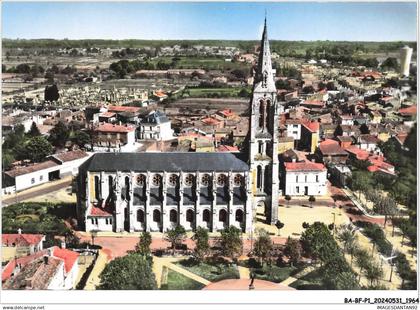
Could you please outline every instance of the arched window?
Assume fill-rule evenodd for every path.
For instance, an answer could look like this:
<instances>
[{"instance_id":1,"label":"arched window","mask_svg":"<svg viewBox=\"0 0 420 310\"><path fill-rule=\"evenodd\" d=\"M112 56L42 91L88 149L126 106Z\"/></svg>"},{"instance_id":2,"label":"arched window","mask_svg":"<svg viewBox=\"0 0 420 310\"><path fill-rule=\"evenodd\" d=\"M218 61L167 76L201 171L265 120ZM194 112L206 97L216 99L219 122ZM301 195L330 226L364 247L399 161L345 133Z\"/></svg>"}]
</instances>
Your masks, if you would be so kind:
<instances>
[{"instance_id":1,"label":"arched window","mask_svg":"<svg viewBox=\"0 0 420 310\"><path fill-rule=\"evenodd\" d=\"M171 211L170 209L169 219L170 217L170 222L177 223L177 211L173 209Z\"/></svg>"},{"instance_id":2,"label":"arched window","mask_svg":"<svg viewBox=\"0 0 420 310\"><path fill-rule=\"evenodd\" d=\"M263 154L263 148L264 142L262 141L258 141L258 152L259 154Z\"/></svg>"},{"instance_id":3,"label":"arched window","mask_svg":"<svg viewBox=\"0 0 420 310\"><path fill-rule=\"evenodd\" d=\"M235 214L235 220L238 222L242 223L243 221L243 211L241 210L237 210Z\"/></svg>"},{"instance_id":4,"label":"arched window","mask_svg":"<svg viewBox=\"0 0 420 310\"><path fill-rule=\"evenodd\" d=\"M265 122L265 126L269 127L270 121L269 123L270 113L270 100L267 100L266 107L266 114L265 112L266 116L265 114L266 119Z\"/></svg>"},{"instance_id":5,"label":"arched window","mask_svg":"<svg viewBox=\"0 0 420 310\"><path fill-rule=\"evenodd\" d=\"M209 221L210 223L210 211L207 209L206 208L203 212L203 221L208 223Z\"/></svg>"},{"instance_id":6,"label":"arched window","mask_svg":"<svg viewBox=\"0 0 420 310\"><path fill-rule=\"evenodd\" d=\"M94 179L95 194L95 198L96 200L100 200L101 199L100 188L100 183L99 176L95 176Z\"/></svg>"},{"instance_id":7,"label":"arched window","mask_svg":"<svg viewBox=\"0 0 420 310\"><path fill-rule=\"evenodd\" d=\"M108 176L108 186L109 196L112 196L113 194L113 178L112 176Z\"/></svg>"},{"instance_id":8,"label":"arched window","mask_svg":"<svg viewBox=\"0 0 420 310\"><path fill-rule=\"evenodd\" d=\"M186 213L186 221L192 223L193 223L194 219L194 214L193 210L189 209L188 209Z\"/></svg>"},{"instance_id":9,"label":"arched window","mask_svg":"<svg viewBox=\"0 0 420 310\"><path fill-rule=\"evenodd\" d=\"M264 128L265 112L266 111L265 106L265 102L264 100L260 100L259 103L259 126L260 128Z\"/></svg>"},{"instance_id":10,"label":"arched window","mask_svg":"<svg viewBox=\"0 0 420 310\"><path fill-rule=\"evenodd\" d=\"M225 223L227 222L227 211L223 209L219 211L219 221Z\"/></svg>"},{"instance_id":11,"label":"arched window","mask_svg":"<svg viewBox=\"0 0 420 310\"><path fill-rule=\"evenodd\" d=\"M161 213L159 210L155 209L153 212L153 221L157 223L160 223Z\"/></svg>"},{"instance_id":12,"label":"arched window","mask_svg":"<svg viewBox=\"0 0 420 310\"><path fill-rule=\"evenodd\" d=\"M262 168L263 167L259 166L257 168L257 189L261 189L262 187Z\"/></svg>"},{"instance_id":13,"label":"arched window","mask_svg":"<svg viewBox=\"0 0 420 310\"><path fill-rule=\"evenodd\" d=\"M144 211L140 209L138 209L137 212L137 221L143 223L144 223Z\"/></svg>"},{"instance_id":14,"label":"arched window","mask_svg":"<svg viewBox=\"0 0 420 310\"><path fill-rule=\"evenodd\" d=\"M129 195L130 189L130 181L128 176L126 176L125 179L125 185L126 191L125 196L126 200L130 200L130 193Z\"/></svg>"}]
</instances>

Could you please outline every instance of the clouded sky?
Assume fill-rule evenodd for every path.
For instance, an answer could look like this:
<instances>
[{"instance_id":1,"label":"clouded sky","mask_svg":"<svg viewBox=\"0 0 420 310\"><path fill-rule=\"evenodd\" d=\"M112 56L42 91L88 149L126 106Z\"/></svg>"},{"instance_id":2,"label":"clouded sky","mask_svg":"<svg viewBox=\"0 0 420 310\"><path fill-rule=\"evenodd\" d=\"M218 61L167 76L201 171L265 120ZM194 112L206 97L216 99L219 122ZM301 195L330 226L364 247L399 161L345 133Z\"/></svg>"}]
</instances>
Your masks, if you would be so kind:
<instances>
[{"instance_id":1,"label":"clouded sky","mask_svg":"<svg viewBox=\"0 0 420 310\"><path fill-rule=\"evenodd\" d=\"M267 3L243 2L171 2L49 2L2 2L2 37L7 38L21 38L116 39L259 39L266 9L267 14L270 39L287 40L339 40L362 41L416 41L416 2L383 2L323 3L307 2L293 3L287 2Z\"/></svg>"}]
</instances>

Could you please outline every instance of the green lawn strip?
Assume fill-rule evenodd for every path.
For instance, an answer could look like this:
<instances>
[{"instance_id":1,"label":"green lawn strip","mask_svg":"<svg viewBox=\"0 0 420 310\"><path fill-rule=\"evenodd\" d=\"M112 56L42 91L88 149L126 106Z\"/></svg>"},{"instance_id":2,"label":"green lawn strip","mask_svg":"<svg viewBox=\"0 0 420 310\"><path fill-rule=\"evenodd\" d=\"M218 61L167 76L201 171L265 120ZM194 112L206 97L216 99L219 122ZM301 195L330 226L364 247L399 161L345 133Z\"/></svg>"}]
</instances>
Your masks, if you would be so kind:
<instances>
[{"instance_id":1,"label":"green lawn strip","mask_svg":"<svg viewBox=\"0 0 420 310\"><path fill-rule=\"evenodd\" d=\"M184 260L177 263L176 264L181 267L211 282L215 282L220 281L226 279L239 279L239 272L236 266L231 266L227 263L223 262L207 262L199 264L192 260Z\"/></svg>"},{"instance_id":2,"label":"green lawn strip","mask_svg":"<svg viewBox=\"0 0 420 310\"><path fill-rule=\"evenodd\" d=\"M296 281L292 282L289 286L296 289L301 290L322 290L327 289L323 286L322 281L323 277L317 269L313 271L300 278Z\"/></svg>"},{"instance_id":3,"label":"green lawn strip","mask_svg":"<svg viewBox=\"0 0 420 310\"><path fill-rule=\"evenodd\" d=\"M204 285L185 276L179 273L169 269L168 273L167 284L162 284L161 289L164 290L201 290L204 286Z\"/></svg>"}]
</instances>

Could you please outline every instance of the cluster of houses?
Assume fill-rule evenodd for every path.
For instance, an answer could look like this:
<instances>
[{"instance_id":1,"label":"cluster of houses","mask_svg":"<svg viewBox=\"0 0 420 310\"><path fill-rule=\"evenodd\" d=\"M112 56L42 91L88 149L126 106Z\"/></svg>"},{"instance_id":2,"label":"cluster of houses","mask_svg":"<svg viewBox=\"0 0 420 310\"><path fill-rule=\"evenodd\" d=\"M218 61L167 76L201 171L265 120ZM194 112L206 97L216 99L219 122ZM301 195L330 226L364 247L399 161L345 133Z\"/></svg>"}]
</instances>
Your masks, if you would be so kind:
<instances>
[{"instance_id":1,"label":"cluster of houses","mask_svg":"<svg viewBox=\"0 0 420 310\"><path fill-rule=\"evenodd\" d=\"M2 288L5 290L21 290L25 289L38 290L64 290L75 289L79 278L79 263L80 253L65 248L65 243L62 243L61 247L55 246L44 249L45 235L35 234L25 234L19 229L18 234L2 234L2 260L3 264L2 275Z\"/></svg>"}]
</instances>

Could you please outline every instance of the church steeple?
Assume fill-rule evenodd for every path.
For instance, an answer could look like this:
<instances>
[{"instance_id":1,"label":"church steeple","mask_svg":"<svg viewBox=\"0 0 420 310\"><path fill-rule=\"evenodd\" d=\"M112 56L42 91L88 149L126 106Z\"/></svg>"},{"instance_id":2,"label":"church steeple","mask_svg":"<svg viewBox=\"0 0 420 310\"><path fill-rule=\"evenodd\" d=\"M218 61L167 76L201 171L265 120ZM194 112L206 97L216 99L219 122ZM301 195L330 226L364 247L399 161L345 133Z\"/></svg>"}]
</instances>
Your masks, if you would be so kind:
<instances>
[{"instance_id":1,"label":"church steeple","mask_svg":"<svg viewBox=\"0 0 420 310\"><path fill-rule=\"evenodd\" d=\"M269 44L267 32L267 21L265 17L264 23L264 27L261 40L257 69L256 73L255 78L254 88L261 88L261 91L276 91L275 87L274 76L274 72L272 68L270 47Z\"/></svg>"}]
</instances>

